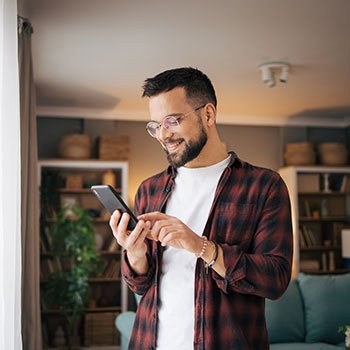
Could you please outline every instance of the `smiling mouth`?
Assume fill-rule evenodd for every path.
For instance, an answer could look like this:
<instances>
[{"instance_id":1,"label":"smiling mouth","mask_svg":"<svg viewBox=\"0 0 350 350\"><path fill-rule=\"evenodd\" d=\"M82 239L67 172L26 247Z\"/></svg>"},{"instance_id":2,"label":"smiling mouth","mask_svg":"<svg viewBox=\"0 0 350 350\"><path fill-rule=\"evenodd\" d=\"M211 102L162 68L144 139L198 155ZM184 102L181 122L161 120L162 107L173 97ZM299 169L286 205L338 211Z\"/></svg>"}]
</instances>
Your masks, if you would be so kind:
<instances>
[{"instance_id":1,"label":"smiling mouth","mask_svg":"<svg viewBox=\"0 0 350 350\"><path fill-rule=\"evenodd\" d=\"M169 142L169 141L164 144L164 148L170 153L174 152L180 145L183 141L182 138L181 140L173 141Z\"/></svg>"}]
</instances>

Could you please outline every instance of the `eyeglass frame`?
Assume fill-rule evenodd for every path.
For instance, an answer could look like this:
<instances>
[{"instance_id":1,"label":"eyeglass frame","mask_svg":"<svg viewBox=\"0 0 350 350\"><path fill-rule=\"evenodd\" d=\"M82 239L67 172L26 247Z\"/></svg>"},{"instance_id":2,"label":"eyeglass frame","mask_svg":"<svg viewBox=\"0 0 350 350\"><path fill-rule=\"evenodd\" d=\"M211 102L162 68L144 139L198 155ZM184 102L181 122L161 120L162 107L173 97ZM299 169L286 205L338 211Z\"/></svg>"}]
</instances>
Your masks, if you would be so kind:
<instances>
[{"instance_id":1,"label":"eyeglass frame","mask_svg":"<svg viewBox=\"0 0 350 350\"><path fill-rule=\"evenodd\" d=\"M162 124L167 131L170 127L175 127L179 126L179 121L185 117L205 107L207 103L204 104L194 109L189 112L179 116L180 117L175 117L175 115L169 115L164 118L161 123L157 123L154 121L147 122L146 129L151 137L156 138L157 136L157 132L159 133L160 129L161 131ZM164 124L164 121L172 119L173 117L174 121L175 119L177 124L173 126L168 126L167 128ZM152 124L157 124L157 125L156 129L155 127L156 133L154 136L151 132L149 128L149 126Z\"/></svg>"}]
</instances>

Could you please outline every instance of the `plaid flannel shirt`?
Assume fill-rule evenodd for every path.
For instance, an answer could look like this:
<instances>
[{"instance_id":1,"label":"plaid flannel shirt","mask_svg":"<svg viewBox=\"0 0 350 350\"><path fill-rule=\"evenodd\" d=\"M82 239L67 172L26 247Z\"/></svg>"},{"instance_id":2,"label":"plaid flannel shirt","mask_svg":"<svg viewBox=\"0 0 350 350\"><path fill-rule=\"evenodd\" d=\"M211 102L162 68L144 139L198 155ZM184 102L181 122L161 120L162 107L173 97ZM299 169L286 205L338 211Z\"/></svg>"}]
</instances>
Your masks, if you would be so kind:
<instances>
[{"instance_id":1,"label":"plaid flannel shirt","mask_svg":"<svg viewBox=\"0 0 350 350\"><path fill-rule=\"evenodd\" d=\"M265 298L277 299L284 293L290 280L293 245L289 198L286 186L278 174L270 170L253 166L241 160L232 151L230 164L224 171L219 181L208 219L203 234L210 239L214 239L222 247L226 274L224 279L213 270L206 274L201 258L197 262L195 272L195 309L194 350L269 349L269 344L265 321ZM122 274L126 282L133 292L143 295L137 310L134 326L129 346L129 350L155 350L157 339L157 315L159 296L158 288L163 249L159 243L146 239L148 247L147 258L150 266L147 275L137 276L130 267L124 250L122 261ZM137 215L154 211L165 211L166 202L171 194L176 173L170 166L167 170L144 181L137 192L135 202L135 211Z\"/></svg>"}]
</instances>

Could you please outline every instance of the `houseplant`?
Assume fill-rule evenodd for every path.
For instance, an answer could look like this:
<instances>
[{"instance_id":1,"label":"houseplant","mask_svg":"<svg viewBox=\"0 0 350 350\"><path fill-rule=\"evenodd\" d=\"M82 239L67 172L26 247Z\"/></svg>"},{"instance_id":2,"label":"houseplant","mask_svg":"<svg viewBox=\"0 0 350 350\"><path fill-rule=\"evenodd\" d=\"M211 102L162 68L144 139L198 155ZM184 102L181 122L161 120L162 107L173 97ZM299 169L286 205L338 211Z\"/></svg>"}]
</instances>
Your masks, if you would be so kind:
<instances>
[{"instance_id":1,"label":"houseplant","mask_svg":"<svg viewBox=\"0 0 350 350\"><path fill-rule=\"evenodd\" d=\"M347 325L339 327L338 332L346 334L345 335L345 342L346 350L350 350L350 325Z\"/></svg>"},{"instance_id":2,"label":"houseplant","mask_svg":"<svg viewBox=\"0 0 350 350\"><path fill-rule=\"evenodd\" d=\"M85 311L89 292L89 288L88 279L94 272L98 271L99 263L99 257L95 249L94 230L87 212L82 208L75 205L68 207L64 207L57 213L57 219L52 225L49 232L52 243L52 255L54 259L58 258L62 263L62 270L54 272L49 278L46 287L45 299L49 307L59 309L65 320L65 329L67 341L67 348L71 350L71 337L75 320L77 316Z\"/></svg>"}]
</instances>

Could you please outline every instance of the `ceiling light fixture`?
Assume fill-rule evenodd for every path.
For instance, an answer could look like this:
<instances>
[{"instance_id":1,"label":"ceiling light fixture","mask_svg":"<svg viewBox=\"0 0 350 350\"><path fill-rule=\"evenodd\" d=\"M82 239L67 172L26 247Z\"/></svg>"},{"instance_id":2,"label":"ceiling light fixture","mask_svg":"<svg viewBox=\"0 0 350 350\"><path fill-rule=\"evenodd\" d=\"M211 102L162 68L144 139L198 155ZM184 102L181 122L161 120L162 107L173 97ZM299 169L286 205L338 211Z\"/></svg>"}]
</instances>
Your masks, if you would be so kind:
<instances>
[{"instance_id":1,"label":"ceiling light fixture","mask_svg":"<svg viewBox=\"0 0 350 350\"><path fill-rule=\"evenodd\" d=\"M258 66L259 70L261 70L262 81L268 85L269 87L273 87L276 85L275 78L274 76L276 71L280 70L280 75L279 79L281 83L286 83L288 79L288 75L290 67L291 66L287 63L283 62L268 62Z\"/></svg>"}]
</instances>

